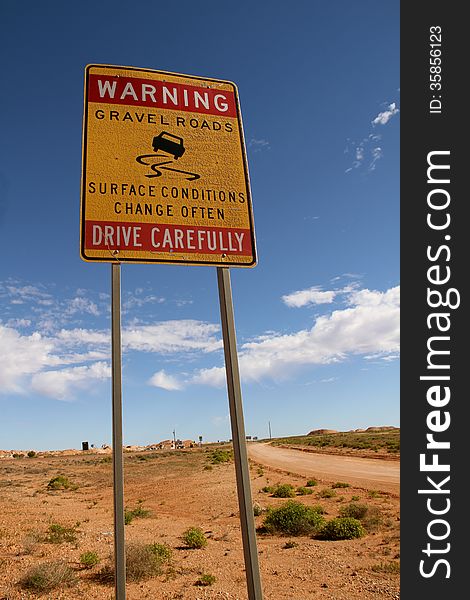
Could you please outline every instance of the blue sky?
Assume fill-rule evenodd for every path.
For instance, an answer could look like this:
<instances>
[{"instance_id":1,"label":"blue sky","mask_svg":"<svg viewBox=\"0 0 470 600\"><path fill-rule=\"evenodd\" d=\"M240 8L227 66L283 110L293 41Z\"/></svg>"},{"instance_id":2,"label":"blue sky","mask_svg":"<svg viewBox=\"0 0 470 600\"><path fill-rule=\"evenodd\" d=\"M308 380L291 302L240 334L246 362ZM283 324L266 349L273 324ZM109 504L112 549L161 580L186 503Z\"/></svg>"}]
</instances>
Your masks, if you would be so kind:
<instances>
[{"instance_id":1,"label":"blue sky","mask_svg":"<svg viewBox=\"0 0 470 600\"><path fill-rule=\"evenodd\" d=\"M342 430L378 425L399 425L399 2L328 2L182 2L164 6L149 2L25 2L3 1L0 10L0 45L5 62L0 97L2 139L0 169L0 448L46 449L80 447L83 440L99 445L111 442L110 345L110 265L86 263L79 259L79 221L84 67L91 63L132 66L235 81L238 85L248 154L259 262L254 269L231 269L247 434L267 437L269 420L274 435L301 434L324 427ZM179 438L218 440L231 438L225 380L215 268L154 265L122 266L124 443L147 444L171 437L174 428Z\"/></svg>"}]
</instances>

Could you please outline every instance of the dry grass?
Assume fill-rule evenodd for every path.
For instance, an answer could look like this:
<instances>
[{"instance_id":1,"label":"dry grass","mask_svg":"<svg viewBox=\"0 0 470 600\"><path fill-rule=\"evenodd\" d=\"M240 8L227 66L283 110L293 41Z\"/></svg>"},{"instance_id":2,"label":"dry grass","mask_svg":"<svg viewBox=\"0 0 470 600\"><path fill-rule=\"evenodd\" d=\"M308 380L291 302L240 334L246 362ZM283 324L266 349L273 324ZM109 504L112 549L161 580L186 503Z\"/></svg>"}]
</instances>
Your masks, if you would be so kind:
<instances>
[{"instance_id":1,"label":"dry grass","mask_svg":"<svg viewBox=\"0 0 470 600\"><path fill-rule=\"evenodd\" d=\"M77 538L77 525L70 527L64 526L57 523L52 523L49 527L46 535L43 540L44 542L56 544L76 542Z\"/></svg>"},{"instance_id":2,"label":"dry grass","mask_svg":"<svg viewBox=\"0 0 470 600\"><path fill-rule=\"evenodd\" d=\"M49 562L41 563L31 568L23 577L19 583L24 588L40 592L44 592L54 590L58 588L69 587L77 583L77 579L72 569L63 561L51 561Z\"/></svg>"},{"instance_id":3,"label":"dry grass","mask_svg":"<svg viewBox=\"0 0 470 600\"><path fill-rule=\"evenodd\" d=\"M139 582L150 579L159 575L162 573L162 563L169 558L162 558L154 549L154 545L139 543L133 543L126 546L126 581L131 582ZM95 574L93 579L102 584L112 584L114 581L114 565L108 564Z\"/></svg>"},{"instance_id":4,"label":"dry grass","mask_svg":"<svg viewBox=\"0 0 470 600\"><path fill-rule=\"evenodd\" d=\"M400 573L400 561L396 562L382 562L372 566L371 569L374 572L379 573L377 572L384 573L396 574Z\"/></svg>"},{"instance_id":5,"label":"dry grass","mask_svg":"<svg viewBox=\"0 0 470 600\"><path fill-rule=\"evenodd\" d=\"M62 475L58 475L50 480L47 486L47 490L76 490L78 487L78 485L70 481L68 477Z\"/></svg>"}]
</instances>

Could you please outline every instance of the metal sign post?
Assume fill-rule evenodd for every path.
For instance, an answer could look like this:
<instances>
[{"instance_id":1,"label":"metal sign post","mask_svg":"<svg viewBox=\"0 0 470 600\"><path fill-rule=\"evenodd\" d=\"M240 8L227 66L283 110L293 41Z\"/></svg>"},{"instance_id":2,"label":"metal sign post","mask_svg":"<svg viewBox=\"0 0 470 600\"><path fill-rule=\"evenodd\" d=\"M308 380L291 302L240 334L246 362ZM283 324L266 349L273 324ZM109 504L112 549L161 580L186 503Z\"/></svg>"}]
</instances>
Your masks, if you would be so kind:
<instances>
[{"instance_id":1,"label":"metal sign post","mask_svg":"<svg viewBox=\"0 0 470 600\"><path fill-rule=\"evenodd\" d=\"M126 579L124 517L123 450L122 423L121 346L121 303L120 264L114 262L111 266L112 274L111 290L112 316L112 405L113 439L112 447L113 451L114 511L114 547L115 569L115 600L126 600L126 591L125 587Z\"/></svg>"},{"instance_id":2,"label":"metal sign post","mask_svg":"<svg viewBox=\"0 0 470 600\"><path fill-rule=\"evenodd\" d=\"M224 350L233 442L238 496L248 595L249 600L262 600L262 593L256 539L247 453L237 352L229 268L218 267L217 272Z\"/></svg>"}]
</instances>

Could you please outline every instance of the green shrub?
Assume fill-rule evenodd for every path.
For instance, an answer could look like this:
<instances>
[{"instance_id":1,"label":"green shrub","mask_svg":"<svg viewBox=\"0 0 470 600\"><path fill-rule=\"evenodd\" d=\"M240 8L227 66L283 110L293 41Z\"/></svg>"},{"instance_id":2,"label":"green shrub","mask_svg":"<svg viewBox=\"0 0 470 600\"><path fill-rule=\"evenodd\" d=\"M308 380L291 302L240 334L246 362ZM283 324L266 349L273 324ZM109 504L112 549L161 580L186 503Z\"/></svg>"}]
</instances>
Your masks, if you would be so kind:
<instances>
[{"instance_id":1,"label":"green shrub","mask_svg":"<svg viewBox=\"0 0 470 600\"><path fill-rule=\"evenodd\" d=\"M351 497L351 501L353 502L358 501L360 500L360 496L356 495L354 495Z\"/></svg>"},{"instance_id":2,"label":"green shrub","mask_svg":"<svg viewBox=\"0 0 470 600\"><path fill-rule=\"evenodd\" d=\"M157 556L161 563L170 561L172 555L172 551L170 547L166 544L154 543L149 546L151 551Z\"/></svg>"},{"instance_id":3,"label":"green shrub","mask_svg":"<svg viewBox=\"0 0 470 600\"><path fill-rule=\"evenodd\" d=\"M185 544L190 548L195 549L204 548L207 544L207 540L201 528L195 527L190 527L183 533L182 538Z\"/></svg>"},{"instance_id":4,"label":"green shrub","mask_svg":"<svg viewBox=\"0 0 470 600\"><path fill-rule=\"evenodd\" d=\"M78 523L74 526L70 527L63 526L57 523L52 523L49 527L43 541L49 543L59 544L67 542L69 543L77 541L77 532Z\"/></svg>"},{"instance_id":5,"label":"green shrub","mask_svg":"<svg viewBox=\"0 0 470 600\"><path fill-rule=\"evenodd\" d=\"M349 483L341 482L337 482L332 485L333 490L334 489L339 488L346 488L350 487L350 485Z\"/></svg>"},{"instance_id":6,"label":"green shrub","mask_svg":"<svg viewBox=\"0 0 470 600\"><path fill-rule=\"evenodd\" d=\"M327 447L354 448L361 449L384 450L391 453L397 453L400 449L400 431L398 429L388 432L368 432L354 433L348 432L328 434L316 434L309 436L298 436L287 438L280 438L275 441L275 445L283 444L308 445L306 446Z\"/></svg>"},{"instance_id":7,"label":"green shrub","mask_svg":"<svg viewBox=\"0 0 470 600\"><path fill-rule=\"evenodd\" d=\"M32 450L31 450L27 452L27 457L32 458L37 456L36 452Z\"/></svg>"},{"instance_id":8,"label":"green shrub","mask_svg":"<svg viewBox=\"0 0 470 600\"><path fill-rule=\"evenodd\" d=\"M100 559L97 553L92 551L88 551L83 553L82 553L80 557L80 564L85 568L89 569L93 567L99 563Z\"/></svg>"},{"instance_id":9,"label":"green shrub","mask_svg":"<svg viewBox=\"0 0 470 600\"><path fill-rule=\"evenodd\" d=\"M39 564L32 567L22 578L19 583L24 588L40 592L45 592L54 590L58 588L70 587L78 582L72 569L63 561L52 561Z\"/></svg>"},{"instance_id":10,"label":"green shrub","mask_svg":"<svg viewBox=\"0 0 470 600\"><path fill-rule=\"evenodd\" d=\"M282 498L291 498L296 496L294 487L290 484L279 484L274 490L272 495L275 497Z\"/></svg>"},{"instance_id":11,"label":"green shrub","mask_svg":"<svg viewBox=\"0 0 470 600\"><path fill-rule=\"evenodd\" d=\"M265 493L273 493L275 491L276 487L274 486L263 486L265 487L261 488L261 491Z\"/></svg>"},{"instance_id":12,"label":"green shrub","mask_svg":"<svg viewBox=\"0 0 470 600\"><path fill-rule=\"evenodd\" d=\"M129 525L134 518L145 518L150 516L151 512L142 506L141 502L139 502L137 507L131 510L126 508L124 512L124 517L125 525Z\"/></svg>"},{"instance_id":13,"label":"green shrub","mask_svg":"<svg viewBox=\"0 0 470 600\"><path fill-rule=\"evenodd\" d=\"M211 462L214 464L219 464L229 462L232 460L233 456L233 452L230 450L217 449L211 452Z\"/></svg>"},{"instance_id":14,"label":"green shrub","mask_svg":"<svg viewBox=\"0 0 470 600\"><path fill-rule=\"evenodd\" d=\"M316 486L318 482L317 481L316 479L309 479L306 483L306 487L312 487Z\"/></svg>"},{"instance_id":15,"label":"green shrub","mask_svg":"<svg viewBox=\"0 0 470 600\"><path fill-rule=\"evenodd\" d=\"M336 496L337 495L336 491L330 488L325 488L319 492L318 496L322 498L331 498Z\"/></svg>"},{"instance_id":16,"label":"green shrub","mask_svg":"<svg viewBox=\"0 0 470 600\"><path fill-rule=\"evenodd\" d=\"M263 523L263 526L268 533L279 533L287 535L305 535L313 533L319 529L324 523L324 519L319 512L297 501L289 500L280 507L268 509L267 514Z\"/></svg>"},{"instance_id":17,"label":"green shrub","mask_svg":"<svg viewBox=\"0 0 470 600\"><path fill-rule=\"evenodd\" d=\"M254 503L253 506L253 512L254 516L259 516L262 514L263 510L260 504L256 503Z\"/></svg>"},{"instance_id":18,"label":"green shrub","mask_svg":"<svg viewBox=\"0 0 470 600\"><path fill-rule=\"evenodd\" d=\"M297 494L300 495L308 495L313 494L313 490L311 488L307 487L298 487L297 490Z\"/></svg>"},{"instance_id":19,"label":"green shrub","mask_svg":"<svg viewBox=\"0 0 470 600\"><path fill-rule=\"evenodd\" d=\"M160 544L153 544L134 543L126 545L126 580L130 582L138 582L152 578L161 574L162 570L161 566L167 559L162 556L162 552L154 548L157 546L164 546ZM101 584L114 584L114 564L107 564L91 578Z\"/></svg>"},{"instance_id":20,"label":"green shrub","mask_svg":"<svg viewBox=\"0 0 470 600\"><path fill-rule=\"evenodd\" d=\"M349 517L337 517L324 524L318 535L319 538L327 540L341 540L357 538L361 537L365 535L365 531L359 520Z\"/></svg>"},{"instance_id":21,"label":"green shrub","mask_svg":"<svg viewBox=\"0 0 470 600\"><path fill-rule=\"evenodd\" d=\"M194 585L199 586L209 586L216 582L216 577L210 574L202 574L197 580Z\"/></svg>"},{"instance_id":22,"label":"green shrub","mask_svg":"<svg viewBox=\"0 0 470 600\"><path fill-rule=\"evenodd\" d=\"M364 528L369 531L375 530L383 523L383 517L381 512L377 507L371 506L361 503L351 503L340 508L340 516L345 517L351 517L360 520Z\"/></svg>"},{"instance_id":23,"label":"green shrub","mask_svg":"<svg viewBox=\"0 0 470 600\"><path fill-rule=\"evenodd\" d=\"M159 575L161 572L161 565L163 561L153 549L153 545L138 543L134 543L126 545L126 577L128 581L137 582Z\"/></svg>"},{"instance_id":24,"label":"green shrub","mask_svg":"<svg viewBox=\"0 0 470 600\"><path fill-rule=\"evenodd\" d=\"M283 547L285 549L290 549L296 547L298 547L299 544L297 542L291 541L289 541L285 543Z\"/></svg>"},{"instance_id":25,"label":"green shrub","mask_svg":"<svg viewBox=\"0 0 470 600\"><path fill-rule=\"evenodd\" d=\"M361 520L363 519L368 511L369 507L365 504L359 503L351 503L347 505L340 508L340 517L349 517Z\"/></svg>"},{"instance_id":26,"label":"green shrub","mask_svg":"<svg viewBox=\"0 0 470 600\"><path fill-rule=\"evenodd\" d=\"M54 490L67 489L74 490L78 488L78 485L72 483L66 476L60 475L51 479L47 485L48 490Z\"/></svg>"},{"instance_id":27,"label":"green shrub","mask_svg":"<svg viewBox=\"0 0 470 600\"><path fill-rule=\"evenodd\" d=\"M368 531L374 531L378 529L383 523L383 516L379 508L372 506L368 507L368 511L361 521L364 527Z\"/></svg>"}]
</instances>

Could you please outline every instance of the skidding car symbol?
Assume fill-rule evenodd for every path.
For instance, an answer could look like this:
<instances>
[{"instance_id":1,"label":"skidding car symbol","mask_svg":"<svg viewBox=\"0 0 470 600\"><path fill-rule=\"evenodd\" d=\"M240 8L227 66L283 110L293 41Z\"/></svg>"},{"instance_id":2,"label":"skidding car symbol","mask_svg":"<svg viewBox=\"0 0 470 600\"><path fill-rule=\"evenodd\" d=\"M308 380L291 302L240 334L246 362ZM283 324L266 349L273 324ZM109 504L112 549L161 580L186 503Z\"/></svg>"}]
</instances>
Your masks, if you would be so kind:
<instances>
[{"instance_id":1,"label":"skidding car symbol","mask_svg":"<svg viewBox=\"0 0 470 600\"><path fill-rule=\"evenodd\" d=\"M153 149L156 153L159 149L174 156L175 159L177 159L183 155L185 151L183 144L183 140L181 137L171 134L167 132L163 131L158 135L153 138Z\"/></svg>"}]
</instances>

